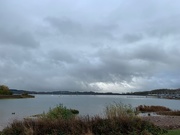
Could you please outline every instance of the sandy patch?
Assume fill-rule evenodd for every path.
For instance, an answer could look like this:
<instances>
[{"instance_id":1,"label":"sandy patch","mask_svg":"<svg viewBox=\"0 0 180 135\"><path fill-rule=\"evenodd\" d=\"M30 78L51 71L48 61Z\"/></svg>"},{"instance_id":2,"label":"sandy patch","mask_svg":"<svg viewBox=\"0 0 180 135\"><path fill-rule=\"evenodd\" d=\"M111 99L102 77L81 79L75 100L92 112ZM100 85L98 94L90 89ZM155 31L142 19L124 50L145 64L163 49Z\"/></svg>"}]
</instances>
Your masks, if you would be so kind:
<instances>
[{"instance_id":1,"label":"sandy patch","mask_svg":"<svg viewBox=\"0 0 180 135\"><path fill-rule=\"evenodd\" d=\"M142 116L141 118L144 120L149 121L160 127L168 129L180 129L180 116Z\"/></svg>"}]
</instances>

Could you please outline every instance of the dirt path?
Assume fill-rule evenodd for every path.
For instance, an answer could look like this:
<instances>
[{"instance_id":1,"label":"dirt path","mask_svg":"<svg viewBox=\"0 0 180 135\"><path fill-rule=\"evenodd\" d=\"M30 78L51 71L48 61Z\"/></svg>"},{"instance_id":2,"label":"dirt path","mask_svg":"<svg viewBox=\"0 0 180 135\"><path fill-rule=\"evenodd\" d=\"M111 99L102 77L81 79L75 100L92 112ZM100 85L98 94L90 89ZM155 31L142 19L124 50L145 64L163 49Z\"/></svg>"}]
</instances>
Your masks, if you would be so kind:
<instances>
[{"instance_id":1,"label":"dirt path","mask_svg":"<svg viewBox=\"0 0 180 135\"><path fill-rule=\"evenodd\" d=\"M149 121L160 127L168 129L180 129L180 116L142 116L141 118L144 120Z\"/></svg>"}]
</instances>

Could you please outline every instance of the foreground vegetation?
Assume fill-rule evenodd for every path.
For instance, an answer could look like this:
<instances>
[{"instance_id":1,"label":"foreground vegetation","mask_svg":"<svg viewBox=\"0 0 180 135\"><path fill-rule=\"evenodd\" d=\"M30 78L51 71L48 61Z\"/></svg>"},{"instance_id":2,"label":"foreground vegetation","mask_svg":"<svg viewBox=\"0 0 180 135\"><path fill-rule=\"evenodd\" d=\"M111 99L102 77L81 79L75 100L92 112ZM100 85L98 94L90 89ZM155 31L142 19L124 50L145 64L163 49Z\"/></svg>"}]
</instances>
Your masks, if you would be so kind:
<instances>
[{"instance_id":1,"label":"foreground vegetation","mask_svg":"<svg viewBox=\"0 0 180 135\"><path fill-rule=\"evenodd\" d=\"M3 135L159 135L167 132L166 130L162 129L147 121L144 121L137 117L136 117L135 113L135 109L134 109L130 106L125 105L121 104L113 104L106 107L104 113L106 115L99 117L101 116L96 116L92 117L88 116L77 116L78 112L77 110L68 109L62 105L60 105L53 109L50 109L48 113L45 113L39 117L35 119L25 119L22 121L15 121L10 125L3 130L0 134Z\"/></svg>"}]
</instances>

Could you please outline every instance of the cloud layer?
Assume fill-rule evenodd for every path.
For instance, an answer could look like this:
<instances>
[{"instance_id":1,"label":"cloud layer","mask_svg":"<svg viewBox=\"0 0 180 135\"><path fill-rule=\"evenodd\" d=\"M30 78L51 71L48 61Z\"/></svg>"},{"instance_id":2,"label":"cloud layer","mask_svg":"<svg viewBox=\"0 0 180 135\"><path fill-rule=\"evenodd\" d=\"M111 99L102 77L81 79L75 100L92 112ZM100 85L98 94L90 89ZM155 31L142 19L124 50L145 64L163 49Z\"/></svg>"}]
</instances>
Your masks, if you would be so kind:
<instances>
[{"instance_id":1,"label":"cloud layer","mask_svg":"<svg viewBox=\"0 0 180 135\"><path fill-rule=\"evenodd\" d=\"M41 91L67 90L74 91L126 92L133 91L149 90L157 88L176 88L180 87L179 80L180 70L180 10L178 6L180 3L178 0L172 1L169 0L159 1L154 0L150 1L138 0L132 1L122 0L108 1L98 0L87 1L79 0L75 1L71 0L66 1L46 0L33 1L13 0L0 1L0 84L5 84L12 88Z\"/></svg>"}]
</instances>

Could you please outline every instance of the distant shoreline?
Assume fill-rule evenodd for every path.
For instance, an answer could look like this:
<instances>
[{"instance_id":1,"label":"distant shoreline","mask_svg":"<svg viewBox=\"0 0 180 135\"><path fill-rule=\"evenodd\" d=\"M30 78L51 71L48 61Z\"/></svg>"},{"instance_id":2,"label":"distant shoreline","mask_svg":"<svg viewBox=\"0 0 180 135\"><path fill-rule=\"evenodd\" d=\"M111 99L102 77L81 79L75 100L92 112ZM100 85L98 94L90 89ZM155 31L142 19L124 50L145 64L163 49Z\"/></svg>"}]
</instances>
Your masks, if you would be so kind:
<instances>
[{"instance_id":1,"label":"distant shoreline","mask_svg":"<svg viewBox=\"0 0 180 135\"><path fill-rule=\"evenodd\" d=\"M0 99L15 99L28 98L35 98L35 96L31 95L0 95Z\"/></svg>"}]
</instances>

